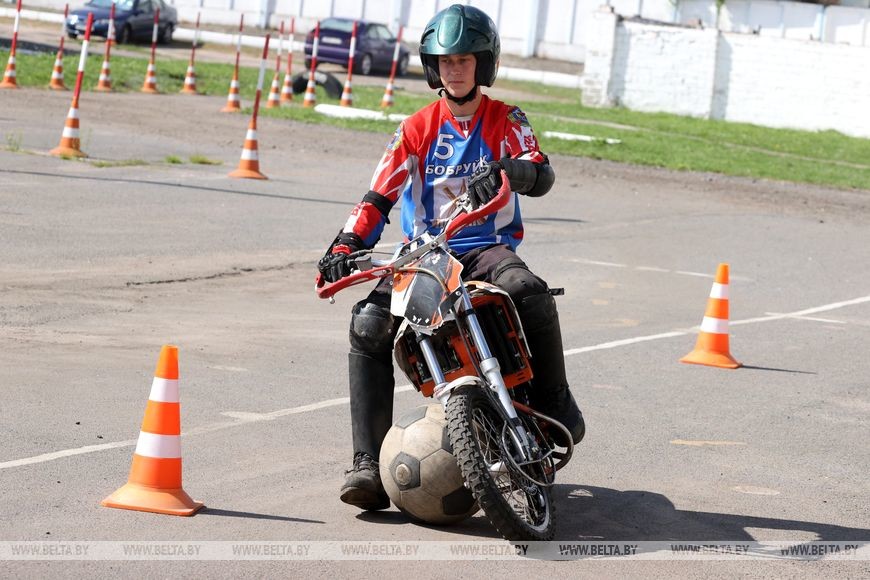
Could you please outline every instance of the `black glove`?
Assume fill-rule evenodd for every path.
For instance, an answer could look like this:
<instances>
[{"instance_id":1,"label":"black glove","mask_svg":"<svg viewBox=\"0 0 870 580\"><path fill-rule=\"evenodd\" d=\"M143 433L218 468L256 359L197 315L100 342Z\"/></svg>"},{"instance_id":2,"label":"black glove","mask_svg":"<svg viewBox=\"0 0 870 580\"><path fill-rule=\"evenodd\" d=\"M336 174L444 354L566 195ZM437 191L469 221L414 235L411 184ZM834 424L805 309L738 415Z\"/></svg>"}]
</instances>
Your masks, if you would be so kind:
<instances>
[{"instance_id":1,"label":"black glove","mask_svg":"<svg viewBox=\"0 0 870 580\"><path fill-rule=\"evenodd\" d=\"M318 269L321 273L325 281L331 283L337 281L351 273L351 265L348 261L349 255L364 248L362 241L356 234L339 233L339 235L327 250L325 255L318 261Z\"/></svg>"},{"instance_id":2,"label":"black glove","mask_svg":"<svg viewBox=\"0 0 870 580\"><path fill-rule=\"evenodd\" d=\"M467 184L468 196L472 206L473 211L484 205L497 195L502 183L501 172L502 168L502 164L496 161L482 166L473 173Z\"/></svg>"}]
</instances>

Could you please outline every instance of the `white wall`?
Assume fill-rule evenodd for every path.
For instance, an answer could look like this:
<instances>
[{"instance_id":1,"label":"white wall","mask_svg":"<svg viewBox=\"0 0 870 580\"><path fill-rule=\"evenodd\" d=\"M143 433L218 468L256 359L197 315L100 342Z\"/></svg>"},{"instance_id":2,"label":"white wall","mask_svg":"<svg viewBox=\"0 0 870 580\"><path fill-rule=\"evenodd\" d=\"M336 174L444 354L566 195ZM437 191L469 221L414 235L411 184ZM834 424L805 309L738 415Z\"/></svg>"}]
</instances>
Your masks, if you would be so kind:
<instances>
[{"instance_id":1,"label":"white wall","mask_svg":"<svg viewBox=\"0 0 870 580\"><path fill-rule=\"evenodd\" d=\"M715 73L709 63L716 59L717 35L715 30L686 30L675 27L654 26L631 22L627 22L617 28L611 88L616 103L635 110L656 110L661 108L661 103L670 103L669 112L694 116L706 116L709 111Z\"/></svg>"},{"instance_id":2,"label":"white wall","mask_svg":"<svg viewBox=\"0 0 870 580\"><path fill-rule=\"evenodd\" d=\"M245 16L246 26L267 25L277 27L280 20L296 16L298 32L308 32L317 20L331 16L362 18L388 23L395 33L400 22L406 25L405 39L412 41L418 39L428 21L437 11L457 2L476 6L491 16L500 30L503 51L507 54L551 58L585 63L589 22L599 5L609 3L620 15L677 23L699 20L708 28L717 28L716 0L166 0L177 7L181 20L192 22L200 12L203 24L236 25L242 12ZM718 28L724 31L756 32L760 35L870 46L870 9L865 7L825 6L785 0L727 0L718 19ZM61 11L66 0L24 0L27 8L46 7ZM0 0L0 4L11 6L8 0ZM847 0L859 3L870 0Z\"/></svg>"},{"instance_id":3,"label":"white wall","mask_svg":"<svg viewBox=\"0 0 870 580\"><path fill-rule=\"evenodd\" d=\"M625 21L605 11L594 14L595 35L591 36L583 84L583 104L595 106L623 105L634 110L667 112L771 126L813 130L832 129L851 135L870 138L870 48L773 37L656 25ZM613 28L613 34L605 33L609 26Z\"/></svg>"}]
</instances>

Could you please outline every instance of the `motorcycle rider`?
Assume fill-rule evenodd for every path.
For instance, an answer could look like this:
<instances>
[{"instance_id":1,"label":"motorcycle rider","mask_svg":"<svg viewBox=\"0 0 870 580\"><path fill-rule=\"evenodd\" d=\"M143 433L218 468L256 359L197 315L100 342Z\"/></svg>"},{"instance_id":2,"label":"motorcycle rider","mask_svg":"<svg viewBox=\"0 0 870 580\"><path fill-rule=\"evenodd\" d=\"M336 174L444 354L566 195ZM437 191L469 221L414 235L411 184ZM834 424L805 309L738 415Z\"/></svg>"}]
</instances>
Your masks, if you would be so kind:
<instances>
[{"instance_id":1,"label":"motorcycle rider","mask_svg":"<svg viewBox=\"0 0 870 580\"><path fill-rule=\"evenodd\" d=\"M463 278L490 281L507 291L515 302L529 345L534 376L529 394L533 408L562 422L570 431L575 444L582 439L585 429L583 419L567 383L558 314L547 284L530 271L514 251L524 237L517 193L534 198L548 193L556 177L522 110L483 95L479 87L492 85L496 77L501 44L493 21L478 8L454 4L435 15L423 31L419 51L429 86L439 90L440 98L400 123L376 169L369 191L353 209L348 220L317 265L327 283L349 275L348 254L376 245L393 206L401 199L401 227L408 240L426 231L437 235L455 207L456 199L467 192L474 208L486 203L496 194L501 183L500 169L504 169L515 192L507 206L482 222L466 227L448 243L464 266ZM390 314L391 279L382 279L368 297L353 307L350 328L349 381L354 458L340 494L341 500L365 510L385 509L391 504L381 483L377 462L382 441L392 424L394 380L392 358L393 341L400 322Z\"/></svg>"}]
</instances>

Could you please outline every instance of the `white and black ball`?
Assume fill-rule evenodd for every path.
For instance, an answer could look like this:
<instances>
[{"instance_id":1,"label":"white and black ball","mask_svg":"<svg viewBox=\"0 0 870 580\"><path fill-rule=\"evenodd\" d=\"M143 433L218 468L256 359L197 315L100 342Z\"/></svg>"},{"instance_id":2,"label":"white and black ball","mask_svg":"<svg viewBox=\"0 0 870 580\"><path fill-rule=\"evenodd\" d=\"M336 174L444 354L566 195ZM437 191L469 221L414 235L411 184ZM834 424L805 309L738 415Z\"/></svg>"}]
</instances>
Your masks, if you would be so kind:
<instances>
[{"instance_id":1,"label":"white and black ball","mask_svg":"<svg viewBox=\"0 0 870 580\"><path fill-rule=\"evenodd\" d=\"M403 415L388 432L382 445L379 462L382 482L392 502L404 512L414 518L430 524L445 524L458 522L478 512L478 506L471 493L464 485L460 470L452 453L444 410L441 403L418 407Z\"/></svg>"}]
</instances>

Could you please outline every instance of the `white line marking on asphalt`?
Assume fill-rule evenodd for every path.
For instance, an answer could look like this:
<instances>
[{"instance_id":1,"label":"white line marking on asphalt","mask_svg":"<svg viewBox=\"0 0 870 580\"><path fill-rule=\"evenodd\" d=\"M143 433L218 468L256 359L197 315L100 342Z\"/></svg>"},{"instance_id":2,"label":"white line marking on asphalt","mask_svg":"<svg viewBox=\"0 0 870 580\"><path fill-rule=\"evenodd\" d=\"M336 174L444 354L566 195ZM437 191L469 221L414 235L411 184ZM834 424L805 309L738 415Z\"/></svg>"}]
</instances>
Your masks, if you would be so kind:
<instances>
[{"instance_id":1,"label":"white line marking on asphalt","mask_svg":"<svg viewBox=\"0 0 870 580\"><path fill-rule=\"evenodd\" d=\"M50 461L76 455L89 453L136 445L137 439L127 440L97 445L93 445L43 454L31 457L0 463L0 469L3 469L22 466Z\"/></svg>"},{"instance_id":2,"label":"white line marking on asphalt","mask_svg":"<svg viewBox=\"0 0 870 580\"><path fill-rule=\"evenodd\" d=\"M670 441L671 444L678 445L702 447L703 446L743 446L747 444L744 442L717 440L688 440L677 439Z\"/></svg>"},{"instance_id":3,"label":"white line marking on asphalt","mask_svg":"<svg viewBox=\"0 0 870 580\"><path fill-rule=\"evenodd\" d=\"M228 412L223 414L237 419L233 421L206 425L186 431L181 436L210 432L255 422L342 405L350 403L348 396L261 414L254 413ZM137 443L136 439L127 440L64 450L0 463L0 470L46 462L67 457L118 448L133 446ZM870 302L870 295L850 300L833 303L789 313L777 314L730 322L731 325L736 325L766 322L804 316ZM690 330L669 332L614 341L564 351L565 356L632 345L637 343L687 335L698 331L696 327ZM397 387L394 392L403 392L411 390L413 386L409 384Z\"/></svg>"},{"instance_id":4,"label":"white line marking on asphalt","mask_svg":"<svg viewBox=\"0 0 870 580\"><path fill-rule=\"evenodd\" d=\"M825 323L844 324L848 323L845 321L805 316L789 316L788 318L797 320L801 320ZM774 316L781 315L781 313L774 313L768 312L764 315L770 316Z\"/></svg>"},{"instance_id":5,"label":"white line marking on asphalt","mask_svg":"<svg viewBox=\"0 0 870 580\"><path fill-rule=\"evenodd\" d=\"M741 493L753 495L775 496L781 494L778 490L756 486L748 486L736 486L732 488L732 490Z\"/></svg>"},{"instance_id":6,"label":"white line marking on asphalt","mask_svg":"<svg viewBox=\"0 0 870 580\"><path fill-rule=\"evenodd\" d=\"M714 274L677 270L673 270L652 266L632 266L624 264L593 260L582 258L570 259L571 262L609 267L622 268L630 268L639 271L646 272L671 273L688 276L710 279L714 278ZM752 281L752 279L747 277L731 275L729 279L737 281Z\"/></svg>"},{"instance_id":7,"label":"white line marking on asphalt","mask_svg":"<svg viewBox=\"0 0 870 580\"><path fill-rule=\"evenodd\" d=\"M625 264L622 264L603 261L599 261L584 259L573 259L572 261L591 265L595 265L611 267L621 268L625 268L629 267Z\"/></svg>"},{"instance_id":8,"label":"white line marking on asphalt","mask_svg":"<svg viewBox=\"0 0 870 580\"><path fill-rule=\"evenodd\" d=\"M663 268L648 266L636 266L634 269L638 271L647 271L652 272L667 273L671 271Z\"/></svg>"}]
</instances>

